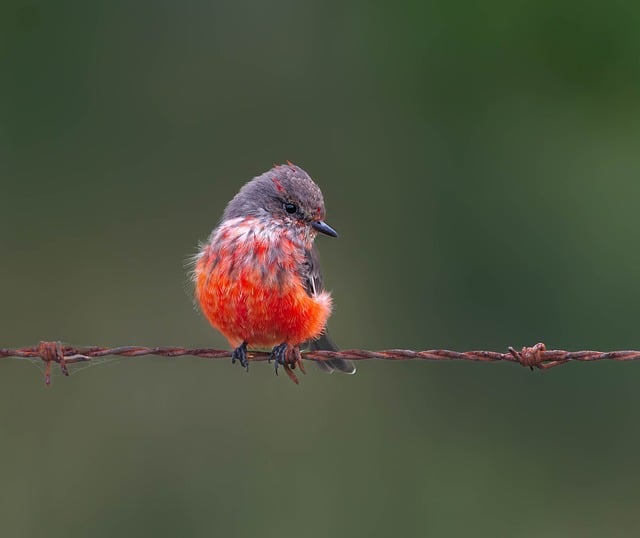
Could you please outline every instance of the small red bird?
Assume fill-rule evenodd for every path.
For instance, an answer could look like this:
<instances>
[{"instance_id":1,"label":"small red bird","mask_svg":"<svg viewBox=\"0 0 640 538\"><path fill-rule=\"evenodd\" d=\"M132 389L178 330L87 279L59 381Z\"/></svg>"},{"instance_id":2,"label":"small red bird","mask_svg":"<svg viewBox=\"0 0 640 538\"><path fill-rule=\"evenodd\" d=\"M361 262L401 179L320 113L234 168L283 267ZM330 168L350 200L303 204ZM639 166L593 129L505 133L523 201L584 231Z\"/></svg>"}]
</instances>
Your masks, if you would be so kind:
<instances>
[{"instance_id":1,"label":"small red bird","mask_svg":"<svg viewBox=\"0 0 640 538\"><path fill-rule=\"evenodd\" d=\"M317 251L313 243L318 232L337 238L337 232L324 222L325 210L322 192L307 173L298 166L289 163L275 167L245 184L227 206L221 221L197 254L194 274L196 299L209 322L225 336L233 348L232 362L238 361L248 370L247 347L270 347L277 371L279 363L296 383L297 379L291 370L298 364L304 373L299 348L307 344L313 349L337 349L326 335L325 328L332 309L331 295L324 290ZM336 359L317 363L326 371L338 370L347 373L355 373L355 366L349 361Z\"/></svg>"}]
</instances>

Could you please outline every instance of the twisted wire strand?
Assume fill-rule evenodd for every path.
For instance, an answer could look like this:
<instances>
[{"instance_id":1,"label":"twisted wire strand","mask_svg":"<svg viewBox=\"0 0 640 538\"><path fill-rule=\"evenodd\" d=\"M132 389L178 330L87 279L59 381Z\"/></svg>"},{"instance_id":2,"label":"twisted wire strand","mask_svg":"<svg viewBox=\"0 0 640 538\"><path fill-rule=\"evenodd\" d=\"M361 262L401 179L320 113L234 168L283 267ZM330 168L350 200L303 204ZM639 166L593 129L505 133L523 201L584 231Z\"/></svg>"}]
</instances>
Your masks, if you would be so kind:
<instances>
[{"instance_id":1,"label":"twisted wire strand","mask_svg":"<svg viewBox=\"0 0 640 538\"><path fill-rule=\"evenodd\" d=\"M354 361L374 359L398 361L409 360L448 361L458 360L480 362L492 362L505 361L519 364L526 367L546 370L572 361L587 362L604 360L623 361L640 360L640 351L630 350L610 351L606 352L587 350L579 351L547 350L545 344L539 343L530 347L524 347L519 351L510 346L507 353L481 350L477 351L458 352L444 349L419 351L399 349L372 351L362 349L303 351L302 358L320 362L332 359L346 359ZM138 357L143 356L178 357L191 356L209 359L231 358L231 351L206 348L124 346L110 347L93 346L87 347L76 347L53 341L42 341L38 345L19 348L0 348L0 358L40 358L45 364L45 383L50 385L52 364L59 364L63 375L69 375L68 365L88 361L94 358L109 356ZM270 359L271 353L263 351L249 351L248 361L264 361Z\"/></svg>"}]
</instances>

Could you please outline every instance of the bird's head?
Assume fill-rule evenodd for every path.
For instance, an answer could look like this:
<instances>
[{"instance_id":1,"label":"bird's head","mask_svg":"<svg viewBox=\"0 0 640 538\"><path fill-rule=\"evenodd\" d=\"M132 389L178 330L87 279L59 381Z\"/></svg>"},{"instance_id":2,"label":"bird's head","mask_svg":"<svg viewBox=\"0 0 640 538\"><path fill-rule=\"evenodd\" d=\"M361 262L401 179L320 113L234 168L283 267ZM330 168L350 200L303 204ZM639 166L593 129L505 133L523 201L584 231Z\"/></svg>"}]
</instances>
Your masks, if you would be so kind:
<instances>
[{"instance_id":1,"label":"bird's head","mask_svg":"<svg viewBox=\"0 0 640 538\"><path fill-rule=\"evenodd\" d=\"M248 182L229 203L224 212L223 220L242 217L268 218L312 238L319 232L334 237L338 236L337 232L324 222L325 214L324 200L320 189L303 169L295 165L289 163L284 165L279 165Z\"/></svg>"}]
</instances>

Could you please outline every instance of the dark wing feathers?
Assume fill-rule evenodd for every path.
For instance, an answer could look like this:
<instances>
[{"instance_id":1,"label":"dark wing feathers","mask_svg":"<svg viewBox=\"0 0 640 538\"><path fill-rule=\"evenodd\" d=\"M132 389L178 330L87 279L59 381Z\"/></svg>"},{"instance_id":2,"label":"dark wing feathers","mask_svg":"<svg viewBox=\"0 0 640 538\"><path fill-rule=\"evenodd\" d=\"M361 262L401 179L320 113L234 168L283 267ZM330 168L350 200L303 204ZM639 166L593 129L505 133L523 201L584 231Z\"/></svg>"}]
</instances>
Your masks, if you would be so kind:
<instances>
[{"instance_id":1,"label":"dark wing feathers","mask_svg":"<svg viewBox=\"0 0 640 538\"><path fill-rule=\"evenodd\" d=\"M306 257L305 262L302 268L301 274L307 293L312 296L323 290L323 280L319 262L319 255L315 246L306 252ZM316 361L316 363L324 372L331 373L335 370L346 373L351 374L355 373L356 369L354 364L350 361L342 359L332 359L325 361ZM311 350L323 350L338 351L338 348L328 336L325 331L318 339L307 341L306 346Z\"/></svg>"}]
</instances>

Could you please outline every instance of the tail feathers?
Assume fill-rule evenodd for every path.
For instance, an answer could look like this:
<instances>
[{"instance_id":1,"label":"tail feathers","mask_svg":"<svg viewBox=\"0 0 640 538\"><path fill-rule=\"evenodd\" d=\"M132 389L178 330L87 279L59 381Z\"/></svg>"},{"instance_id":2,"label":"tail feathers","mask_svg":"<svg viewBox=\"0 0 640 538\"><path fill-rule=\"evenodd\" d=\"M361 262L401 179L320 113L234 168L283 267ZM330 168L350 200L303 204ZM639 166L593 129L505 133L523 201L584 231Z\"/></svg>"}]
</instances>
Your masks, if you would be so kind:
<instances>
[{"instance_id":1,"label":"tail feathers","mask_svg":"<svg viewBox=\"0 0 640 538\"><path fill-rule=\"evenodd\" d=\"M327 373L332 373L335 371L339 371L348 374L353 374L356 372L356 368L352 361L341 359L331 359L324 361L315 361L319 368ZM323 350L338 351L339 349L327 335L323 334L317 339L309 342L309 349L313 351L318 350Z\"/></svg>"}]
</instances>

